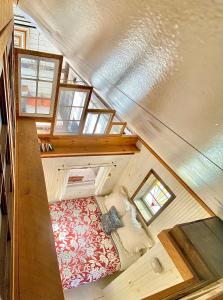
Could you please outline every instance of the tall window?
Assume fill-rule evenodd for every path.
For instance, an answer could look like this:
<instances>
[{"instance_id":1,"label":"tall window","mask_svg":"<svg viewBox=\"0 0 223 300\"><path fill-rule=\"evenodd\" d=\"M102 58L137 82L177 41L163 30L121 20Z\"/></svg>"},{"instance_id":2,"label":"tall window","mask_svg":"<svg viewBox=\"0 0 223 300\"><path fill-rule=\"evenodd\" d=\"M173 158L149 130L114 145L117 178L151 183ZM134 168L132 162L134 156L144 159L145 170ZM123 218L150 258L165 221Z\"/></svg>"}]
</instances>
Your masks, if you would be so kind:
<instances>
[{"instance_id":1,"label":"tall window","mask_svg":"<svg viewBox=\"0 0 223 300\"><path fill-rule=\"evenodd\" d=\"M162 212L162 210L176 197L173 193L158 175L152 170L151 170L139 187L134 195L132 199L137 208L143 217L145 221L150 223L156 216Z\"/></svg>"}]
</instances>

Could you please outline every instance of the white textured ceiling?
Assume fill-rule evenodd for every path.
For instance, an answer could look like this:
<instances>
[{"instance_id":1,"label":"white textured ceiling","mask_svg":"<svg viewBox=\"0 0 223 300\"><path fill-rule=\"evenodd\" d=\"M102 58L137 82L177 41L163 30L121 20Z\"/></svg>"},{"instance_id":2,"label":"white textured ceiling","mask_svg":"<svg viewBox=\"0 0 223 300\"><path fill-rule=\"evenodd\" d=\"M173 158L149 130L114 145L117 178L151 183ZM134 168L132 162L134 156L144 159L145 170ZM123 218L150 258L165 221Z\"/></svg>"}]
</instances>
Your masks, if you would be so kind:
<instances>
[{"instance_id":1,"label":"white textured ceiling","mask_svg":"<svg viewBox=\"0 0 223 300\"><path fill-rule=\"evenodd\" d=\"M144 138L148 143L215 211L219 215L223 215L223 1L218 0L68 0L19 0L19 6L27 12L51 38L55 44L64 54L81 76L94 86L140 136Z\"/></svg>"}]
</instances>

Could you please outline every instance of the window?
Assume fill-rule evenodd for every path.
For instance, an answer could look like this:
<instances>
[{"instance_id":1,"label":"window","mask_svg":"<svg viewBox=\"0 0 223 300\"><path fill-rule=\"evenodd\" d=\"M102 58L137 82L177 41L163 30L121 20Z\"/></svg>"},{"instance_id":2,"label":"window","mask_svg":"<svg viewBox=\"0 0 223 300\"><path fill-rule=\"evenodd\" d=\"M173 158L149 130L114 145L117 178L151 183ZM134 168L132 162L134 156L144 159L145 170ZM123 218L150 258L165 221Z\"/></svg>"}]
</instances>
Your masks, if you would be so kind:
<instances>
[{"instance_id":1,"label":"window","mask_svg":"<svg viewBox=\"0 0 223 300\"><path fill-rule=\"evenodd\" d=\"M54 134L67 135L76 135L80 134L81 126L89 99L91 90L92 89L87 87L85 88L77 87L62 87L60 90L55 127Z\"/></svg>"},{"instance_id":2,"label":"window","mask_svg":"<svg viewBox=\"0 0 223 300\"><path fill-rule=\"evenodd\" d=\"M135 193L132 199L138 210L141 214L146 222L149 223L159 214L163 211L163 209L176 197L172 192L157 174L152 170L151 170L141 184Z\"/></svg>"},{"instance_id":3,"label":"window","mask_svg":"<svg viewBox=\"0 0 223 300\"><path fill-rule=\"evenodd\" d=\"M113 111L105 110L99 110L89 109L87 115L83 132L85 134L95 134L102 135L106 134L112 118L114 113Z\"/></svg>"},{"instance_id":4,"label":"window","mask_svg":"<svg viewBox=\"0 0 223 300\"><path fill-rule=\"evenodd\" d=\"M14 45L15 47L20 48L26 49L27 45L26 46L27 42L28 29L23 28L25 29L15 27L14 32Z\"/></svg>"},{"instance_id":5,"label":"window","mask_svg":"<svg viewBox=\"0 0 223 300\"><path fill-rule=\"evenodd\" d=\"M124 122L112 122L111 125L109 134L112 135L122 135L125 129L126 125L126 123Z\"/></svg>"},{"instance_id":6,"label":"window","mask_svg":"<svg viewBox=\"0 0 223 300\"><path fill-rule=\"evenodd\" d=\"M37 134L39 135L43 134L45 135L50 134L51 128L51 123L49 122L36 122Z\"/></svg>"},{"instance_id":7,"label":"window","mask_svg":"<svg viewBox=\"0 0 223 300\"><path fill-rule=\"evenodd\" d=\"M25 116L29 115L33 116L48 117L52 117L55 98L56 86L57 85L58 73L59 60L54 58L42 57L25 54L19 54L19 96L20 100L19 107L19 111L20 115Z\"/></svg>"}]
</instances>

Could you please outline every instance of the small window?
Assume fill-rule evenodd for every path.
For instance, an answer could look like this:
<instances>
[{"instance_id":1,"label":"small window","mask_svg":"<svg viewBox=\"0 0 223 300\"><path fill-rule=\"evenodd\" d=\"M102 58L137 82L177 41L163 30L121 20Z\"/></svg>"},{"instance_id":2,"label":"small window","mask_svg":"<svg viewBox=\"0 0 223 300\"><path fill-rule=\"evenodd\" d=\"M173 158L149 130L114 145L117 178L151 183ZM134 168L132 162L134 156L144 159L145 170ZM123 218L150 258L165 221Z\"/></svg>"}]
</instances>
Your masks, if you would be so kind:
<instances>
[{"instance_id":1,"label":"small window","mask_svg":"<svg viewBox=\"0 0 223 300\"><path fill-rule=\"evenodd\" d=\"M43 134L45 135L50 134L51 128L51 123L49 122L36 122L37 134L39 135Z\"/></svg>"},{"instance_id":2,"label":"small window","mask_svg":"<svg viewBox=\"0 0 223 300\"><path fill-rule=\"evenodd\" d=\"M23 28L25 29L15 27L14 32L14 46L18 48L26 49L27 43L28 29Z\"/></svg>"},{"instance_id":3,"label":"small window","mask_svg":"<svg viewBox=\"0 0 223 300\"><path fill-rule=\"evenodd\" d=\"M141 184L133 196L132 200L144 219L147 223L151 223L151 221L155 219L155 217L161 213L165 207L176 197L173 193L167 186L159 176L152 170L151 170Z\"/></svg>"},{"instance_id":4,"label":"small window","mask_svg":"<svg viewBox=\"0 0 223 300\"><path fill-rule=\"evenodd\" d=\"M109 111L103 110L100 111L91 109L93 110L88 110L87 116L84 127L83 133L86 134L95 134L102 135L106 134L108 128L110 124L110 122L114 113Z\"/></svg>"},{"instance_id":5,"label":"small window","mask_svg":"<svg viewBox=\"0 0 223 300\"><path fill-rule=\"evenodd\" d=\"M125 129L126 125L126 123L124 122L112 122L110 129L110 130L109 134L112 135L122 135Z\"/></svg>"}]
</instances>

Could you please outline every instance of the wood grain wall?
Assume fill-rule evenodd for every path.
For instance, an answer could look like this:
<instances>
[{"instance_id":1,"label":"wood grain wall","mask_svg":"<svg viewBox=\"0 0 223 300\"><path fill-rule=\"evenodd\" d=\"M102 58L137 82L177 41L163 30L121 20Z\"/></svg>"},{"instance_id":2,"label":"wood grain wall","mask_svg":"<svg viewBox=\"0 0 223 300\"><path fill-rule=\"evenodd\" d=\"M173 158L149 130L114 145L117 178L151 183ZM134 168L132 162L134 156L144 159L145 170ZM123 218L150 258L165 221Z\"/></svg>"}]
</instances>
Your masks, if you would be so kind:
<instances>
[{"instance_id":1,"label":"wood grain wall","mask_svg":"<svg viewBox=\"0 0 223 300\"><path fill-rule=\"evenodd\" d=\"M141 144L140 144L141 152L134 155L130 161L127 167L124 171L117 185L124 185L127 189L131 197L135 191L146 175L150 169L154 169L155 171L163 180L166 183L176 196L173 202L150 224L148 228L153 238L153 239L157 240L157 234L163 230L173 227L174 225L199 219L206 218L210 216L207 212L192 196L176 179L159 161L156 157L155 157Z\"/></svg>"}]
</instances>

